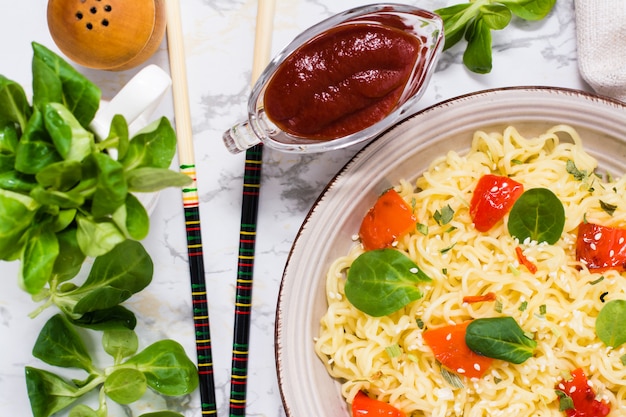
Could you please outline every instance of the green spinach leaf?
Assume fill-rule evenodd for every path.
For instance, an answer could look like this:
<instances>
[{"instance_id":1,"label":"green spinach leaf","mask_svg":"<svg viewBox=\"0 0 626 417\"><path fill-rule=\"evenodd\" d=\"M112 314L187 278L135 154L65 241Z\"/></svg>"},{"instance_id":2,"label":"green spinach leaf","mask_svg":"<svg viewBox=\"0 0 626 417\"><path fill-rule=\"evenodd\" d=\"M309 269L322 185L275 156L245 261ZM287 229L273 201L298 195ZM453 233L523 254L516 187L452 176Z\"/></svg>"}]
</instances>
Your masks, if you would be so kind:
<instances>
[{"instance_id":1,"label":"green spinach leaf","mask_svg":"<svg viewBox=\"0 0 626 417\"><path fill-rule=\"evenodd\" d=\"M76 387L54 373L29 366L25 368L25 373L27 389L33 415L33 417L48 417L62 410L72 404L82 395Z\"/></svg>"},{"instance_id":2,"label":"green spinach leaf","mask_svg":"<svg viewBox=\"0 0 626 417\"><path fill-rule=\"evenodd\" d=\"M94 117L100 105L101 92L99 88L59 56L41 44L32 42L33 52L33 102L37 106L52 102L60 103L69 110L80 124L86 128Z\"/></svg>"},{"instance_id":3,"label":"green spinach leaf","mask_svg":"<svg viewBox=\"0 0 626 417\"><path fill-rule=\"evenodd\" d=\"M23 131L32 112L31 108L23 88L17 83L1 75L0 76L0 122L11 122L17 124L21 129Z\"/></svg>"},{"instance_id":4,"label":"green spinach leaf","mask_svg":"<svg viewBox=\"0 0 626 417\"><path fill-rule=\"evenodd\" d=\"M96 411L92 409L88 406L83 404L78 404L70 410L69 417L107 417L107 414L100 414Z\"/></svg>"},{"instance_id":5,"label":"green spinach leaf","mask_svg":"<svg viewBox=\"0 0 626 417\"><path fill-rule=\"evenodd\" d=\"M12 172L14 170L15 160L15 155L18 144L18 135L17 130L13 123L8 123L3 126L3 122L0 122L0 173Z\"/></svg>"},{"instance_id":6,"label":"green spinach leaf","mask_svg":"<svg viewBox=\"0 0 626 417\"><path fill-rule=\"evenodd\" d=\"M348 300L358 309L374 317L384 316L393 313L411 302L420 298L424 295L417 284L432 281L412 260L402 253L394 249L379 249L365 252L355 259L348 271L347 279L345 285L345 293Z\"/></svg>"},{"instance_id":7,"label":"green spinach leaf","mask_svg":"<svg viewBox=\"0 0 626 417\"><path fill-rule=\"evenodd\" d=\"M105 351L114 358L116 364L121 362L122 359L133 355L137 352L139 344L137 334L133 331L129 329L111 329L103 332L102 344Z\"/></svg>"},{"instance_id":8,"label":"green spinach leaf","mask_svg":"<svg viewBox=\"0 0 626 417\"><path fill-rule=\"evenodd\" d=\"M540 20L546 17L553 7L557 0L497 0L507 7L516 15L525 20Z\"/></svg>"},{"instance_id":9,"label":"green spinach leaf","mask_svg":"<svg viewBox=\"0 0 626 417\"><path fill-rule=\"evenodd\" d=\"M562 234L565 222L565 213L563 205L555 194L547 188L534 188L526 191L520 196L511 209L507 225L509 233L521 242L527 239L540 243L545 242L549 244L554 244L559 240Z\"/></svg>"},{"instance_id":10,"label":"green spinach leaf","mask_svg":"<svg viewBox=\"0 0 626 417\"><path fill-rule=\"evenodd\" d=\"M118 227L130 238L136 240L142 240L148 235L149 229L149 216L144 206L134 195L129 193L126 198L126 202L113 213L113 220Z\"/></svg>"},{"instance_id":11,"label":"green spinach leaf","mask_svg":"<svg viewBox=\"0 0 626 417\"><path fill-rule=\"evenodd\" d=\"M78 318L68 317L71 323L77 326L95 330L106 330L127 329L131 330L135 328L137 323L137 319L133 312L122 306L118 305L107 309L99 310L85 313Z\"/></svg>"},{"instance_id":12,"label":"green spinach leaf","mask_svg":"<svg viewBox=\"0 0 626 417\"><path fill-rule=\"evenodd\" d=\"M175 396L189 394L197 388L199 382L197 370L194 363L186 356L184 349L180 344L172 340L167 339L156 342L149 346L139 353L126 361L122 366L126 367L130 366L144 373L147 379L148 386L160 393L166 395Z\"/></svg>"},{"instance_id":13,"label":"green spinach leaf","mask_svg":"<svg viewBox=\"0 0 626 417\"><path fill-rule=\"evenodd\" d=\"M91 213L96 218L102 218L111 215L125 202L128 192L128 188L122 165L105 154L96 153L92 155L98 170L98 179L97 186L92 201Z\"/></svg>"},{"instance_id":14,"label":"green spinach leaf","mask_svg":"<svg viewBox=\"0 0 626 417\"><path fill-rule=\"evenodd\" d=\"M465 340L468 347L473 351L484 356L507 361L516 364L521 364L532 356L537 343L533 340L527 337L513 317L502 317L475 319L467 327Z\"/></svg>"},{"instance_id":15,"label":"green spinach leaf","mask_svg":"<svg viewBox=\"0 0 626 417\"><path fill-rule=\"evenodd\" d=\"M106 254L126 239L122 232L113 221L108 219L100 220L96 220L77 213L76 219L78 228L77 231L77 240L83 253L91 257L98 257Z\"/></svg>"},{"instance_id":16,"label":"green spinach leaf","mask_svg":"<svg viewBox=\"0 0 626 417\"><path fill-rule=\"evenodd\" d=\"M73 278L79 273L85 260L85 256L78 245L76 237L76 229L72 228L64 228L56 235L59 246L59 251L54 263L53 272L54 277L57 283L63 282Z\"/></svg>"},{"instance_id":17,"label":"green spinach leaf","mask_svg":"<svg viewBox=\"0 0 626 417\"><path fill-rule=\"evenodd\" d=\"M25 243L22 255L22 261L20 267L20 281L23 288L30 294L38 294L45 286L53 271L56 259L59 253L59 244L55 233L44 225L31 227L25 235Z\"/></svg>"},{"instance_id":18,"label":"green spinach leaf","mask_svg":"<svg viewBox=\"0 0 626 417\"><path fill-rule=\"evenodd\" d=\"M617 348L626 342L626 300L611 300L605 304L596 319L595 328L597 336L605 345L613 348Z\"/></svg>"},{"instance_id":19,"label":"green spinach leaf","mask_svg":"<svg viewBox=\"0 0 626 417\"><path fill-rule=\"evenodd\" d=\"M125 155L119 159L127 171L130 170L143 167L164 168L169 167L176 150L176 136L175 132L167 118L162 118L153 122L136 134L130 141L128 149Z\"/></svg>"},{"instance_id":20,"label":"green spinach leaf","mask_svg":"<svg viewBox=\"0 0 626 417\"><path fill-rule=\"evenodd\" d=\"M25 232L31 225L37 212L39 205L34 199L19 193L0 189L0 259L7 260L13 260L21 250L24 244L22 237Z\"/></svg>"},{"instance_id":21,"label":"green spinach leaf","mask_svg":"<svg viewBox=\"0 0 626 417\"><path fill-rule=\"evenodd\" d=\"M192 181L190 177L182 173L163 168L144 167L135 169L127 173L128 188L132 192L154 192L166 187L180 187L191 184Z\"/></svg>"},{"instance_id":22,"label":"green spinach leaf","mask_svg":"<svg viewBox=\"0 0 626 417\"><path fill-rule=\"evenodd\" d=\"M120 404L129 404L138 400L143 396L147 389L147 381L146 376L140 371L129 367L124 369L117 369L107 376L104 385L105 393L113 400Z\"/></svg>"},{"instance_id":23,"label":"green spinach leaf","mask_svg":"<svg viewBox=\"0 0 626 417\"><path fill-rule=\"evenodd\" d=\"M93 289L84 295L75 305L73 309L73 313L82 315L86 313L102 310L114 307L129 299L134 294L126 289L121 289L109 286L104 286Z\"/></svg>"},{"instance_id":24,"label":"green spinach leaf","mask_svg":"<svg viewBox=\"0 0 626 417\"><path fill-rule=\"evenodd\" d=\"M48 131L58 153L66 160L70 160L81 161L89 155L90 155L94 148L94 135L83 127L70 111L62 105L58 103L46 103L44 107L44 121L47 132Z\"/></svg>"},{"instance_id":25,"label":"green spinach leaf","mask_svg":"<svg viewBox=\"0 0 626 417\"><path fill-rule=\"evenodd\" d=\"M67 320L64 315L56 314L49 319L40 331L32 352L35 357L51 365L62 367L83 369L88 372L94 371L91 357L84 343L76 331Z\"/></svg>"},{"instance_id":26,"label":"green spinach leaf","mask_svg":"<svg viewBox=\"0 0 626 417\"><path fill-rule=\"evenodd\" d=\"M60 191L67 191L76 185L82 179L82 171L80 162L73 160L69 160L65 161L60 161L48 165L35 174L36 181L43 187L48 188L53 188Z\"/></svg>"},{"instance_id":27,"label":"green spinach leaf","mask_svg":"<svg viewBox=\"0 0 626 417\"><path fill-rule=\"evenodd\" d=\"M149 255L143 246L139 242L131 240L125 240L108 253L95 259L94 263L84 284L80 287L82 292L104 287L108 286L128 291L134 294L144 289L151 281L153 273L153 263Z\"/></svg>"}]
</instances>

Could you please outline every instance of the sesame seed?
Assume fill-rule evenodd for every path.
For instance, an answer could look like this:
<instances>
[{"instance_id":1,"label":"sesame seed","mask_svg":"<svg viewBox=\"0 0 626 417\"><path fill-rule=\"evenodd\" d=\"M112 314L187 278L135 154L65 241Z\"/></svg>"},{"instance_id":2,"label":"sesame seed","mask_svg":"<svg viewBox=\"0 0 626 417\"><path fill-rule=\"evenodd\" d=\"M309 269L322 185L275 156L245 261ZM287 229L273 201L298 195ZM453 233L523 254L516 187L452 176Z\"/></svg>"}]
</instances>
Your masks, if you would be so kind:
<instances>
[{"instance_id":1,"label":"sesame seed","mask_svg":"<svg viewBox=\"0 0 626 417\"><path fill-rule=\"evenodd\" d=\"M570 394L574 393L576 390L576 386L572 386L569 391Z\"/></svg>"},{"instance_id":2,"label":"sesame seed","mask_svg":"<svg viewBox=\"0 0 626 417\"><path fill-rule=\"evenodd\" d=\"M597 232L594 236L594 239L599 241L601 239L602 235L602 234L600 231L598 234Z\"/></svg>"},{"instance_id":3,"label":"sesame seed","mask_svg":"<svg viewBox=\"0 0 626 417\"><path fill-rule=\"evenodd\" d=\"M465 370L462 368L458 368L457 371L457 373L461 374L465 373Z\"/></svg>"},{"instance_id":4,"label":"sesame seed","mask_svg":"<svg viewBox=\"0 0 626 417\"><path fill-rule=\"evenodd\" d=\"M449 332L446 336L446 340L449 341L451 340L452 336L451 332L450 334Z\"/></svg>"},{"instance_id":5,"label":"sesame seed","mask_svg":"<svg viewBox=\"0 0 626 417\"><path fill-rule=\"evenodd\" d=\"M478 363L474 363L474 365L473 366L476 371L480 371L481 369L480 365Z\"/></svg>"},{"instance_id":6,"label":"sesame seed","mask_svg":"<svg viewBox=\"0 0 626 417\"><path fill-rule=\"evenodd\" d=\"M413 267L413 269L412 267L409 271L414 274L418 273L418 268Z\"/></svg>"}]
</instances>

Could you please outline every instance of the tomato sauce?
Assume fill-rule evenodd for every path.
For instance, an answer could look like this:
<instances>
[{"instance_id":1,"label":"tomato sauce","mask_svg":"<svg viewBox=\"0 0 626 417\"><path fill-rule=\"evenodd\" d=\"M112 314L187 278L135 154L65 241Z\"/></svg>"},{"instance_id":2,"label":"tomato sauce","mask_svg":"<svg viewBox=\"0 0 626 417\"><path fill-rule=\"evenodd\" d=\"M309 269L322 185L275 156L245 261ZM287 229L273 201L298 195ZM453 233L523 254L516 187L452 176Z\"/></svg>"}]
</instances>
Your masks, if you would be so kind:
<instances>
[{"instance_id":1,"label":"tomato sauce","mask_svg":"<svg viewBox=\"0 0 626 417\"><path fill-rule=\"evenodd\" d=\"M363 23L352 23L333 28L301 46L285 59L269 82L264 97L265 111L269 119L284 131L294 136L323 140L329 140L355 133L383 119L397 106L422 52L422 43L418 38L395 27Z\"/></svg>"}]
</instances>

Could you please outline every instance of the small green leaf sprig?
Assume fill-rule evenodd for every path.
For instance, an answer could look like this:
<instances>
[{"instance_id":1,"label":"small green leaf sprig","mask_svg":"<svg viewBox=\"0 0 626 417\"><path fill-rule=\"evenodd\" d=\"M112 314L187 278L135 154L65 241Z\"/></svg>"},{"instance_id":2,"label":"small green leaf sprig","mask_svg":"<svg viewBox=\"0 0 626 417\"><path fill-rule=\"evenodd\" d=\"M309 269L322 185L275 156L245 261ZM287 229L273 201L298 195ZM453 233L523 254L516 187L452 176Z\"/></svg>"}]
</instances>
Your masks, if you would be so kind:
<instances>
[{"instance_id":1,"label":"small green leaf sprig","mask_svg":"<svg viewBox=\"0 0 626 417\"><path fill-rule=\"evenodd\" d=\"M127 329L103 331L102 343L104 351L113 358L113 364L105 369L100 369L96 367L84 342L64 315L58 314L48 320L40 332L33 351L33 355L47 364L58 367L79 369L86 373L85 378L80 380L68 380L52 372L28 366L25 370L27 389L34 417L48 417L70 406L86 394L94 390L100 390L99 407L95 410L84 404L79 404L72 408L69 417L108 417L108 408L104 398L108 397L120 404L130 404L140 399L148 388L167 396L178 396L188 394L198 387L198 376L196 366L186 355L182 346L173 340L162 340L154 343L138 353L138 340L135 332ZM163 412L163 416L181 416L177 413Z\"/></svg>"},{"instance_id":2,"label":"small green leaf sprig","mask_svg":"<svg viewBox=\"0 0 626 417\"><path fill-rule=\"evenodd\" d=\"M89 126L100 106L100 89L57 55L42 45L33 42L33 97L31 106L21 85L0 75L0 261L20 261L18 282L40 304L31 317L54 305L60 312L45 324L33 349L33 356L52 366L81 369L88 374L84 380L68 380L48 370L26 367L25 376L33 417L48 417L70 406L69 417L108 417L107 398L124 405L140 399L148 388L167 396L190 394L198 385L197 369L177 341L161 340L137 353L136 316L121 304L149 285L153 275L153 262L140 241L148 235L149 215L134 194L187 185L192 181L186 175L168 169L176 152L176 135L168 119L161 117L130 138L126 120L120 115L113 117L108 138L98 142ZM102 331L103 348L113 359L113 365L104 369L95 366L85 344L73 326ZM75 402L94 389L100 392L97 410ZM179 413L158 410L143 417L182 417ZM89 257L94 261L85 280L74 280L84 268Z\"/></svg>"},{"instance_id":3,"label":"small green leaf sprig","mask_svg":"<svg viewBox=\"0 0 626 417\"><path fill-rule=\"evenodd\" d=\"M482 74L489 73L492 68L492 30L501 30L508 26L514 15L525 20L542 20L552 9L557 0L470 0L470 2L453 5L435 11L442 19L444 23L445 44L444 50L448 49L464 39L468 43L463 56L464 65L473 72Z\"/></svg>"}]
</instances>

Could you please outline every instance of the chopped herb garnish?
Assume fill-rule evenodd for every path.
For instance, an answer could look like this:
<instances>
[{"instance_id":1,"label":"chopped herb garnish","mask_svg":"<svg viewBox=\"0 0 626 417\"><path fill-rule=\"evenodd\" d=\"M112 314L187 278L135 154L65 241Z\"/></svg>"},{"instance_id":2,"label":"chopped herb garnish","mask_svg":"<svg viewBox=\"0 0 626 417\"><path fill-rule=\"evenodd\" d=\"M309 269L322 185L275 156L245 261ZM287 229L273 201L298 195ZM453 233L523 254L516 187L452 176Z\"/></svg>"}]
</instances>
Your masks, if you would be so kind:
<instances>
[{"instance_id":1,"label":"chopped herb garnish","mask_svg":"<svg viewBox=\"0 0 626 417\"><path fill-rule=\"evenodd\" d=\"M545 304L541 304L543 305L540 305L539 310L541 315L544 316L545 316L545 315L547 311L547 306Z\"/></svg>"},{"instance_id":2,"label":"chopped herb garnish","mask_svg":"<svg viewBox=\"0 0 626 417\"><path fill-rule=\"evenodd\" d=\"M523 161L522 161L518 159L512 159L511 162L512 164L519 165L523 164Z\"/></svg>"},{"instance_id":3,"label":"chopped herb garnish","mask_svg":"<svg viewBox=\"0 0 626 417\"><path fill-rule=\"evenodd\" d=\"M496 312L501 313L503 311L503 307L502 302L496 299L495 303L494 308Z\"/></svg>"},{"instance_id":4,"label":"chopped herb garnish","mask_svg":"<svg viewBox=\"0 0 626 417\"><path fill-rule=\"evenodd\" d=\"M626 354L622 355L620 358L620 362L621 360L622 365L626 366Z\"/></svg>"},{"instance_id":5,"label":"chopped herb garnish","mask_svg":"<svg viewBox=\"0 0 626 417\"><path fill-rule=\"evenodd\" d=\"M528 303L527 301L523 301L520 305L521 306L517 309L520 311L525 311L527 309Z\"/></svg>"},{"instance_id":6,"label":"chopped herb garnish","mask_svg":"<svg viewBox=\"0 0 626 417\"><path fill-rule=\"evenodd\" d=\"M445 368L440 364L440 368L441 374L443 378L448 384L454 388L463 388L464 386L459 376L455 373L451 372Z\"/></svg>"},{"instance_id":7,"label":"chopped herb garnish","mask_svg":"<svg viewBox=\"0 0 626 417\"><path fill-rule=\"evenodd\" d=\"M567 172L571 175L577 180L581 181L585 179L586 178L588 174L587 174L586 170L580 170L576 167L575 163L571 160L566 161L566 168Z\"/></svg>"},{"instance_id":8,"label":"chopped herb garnish","mask_svg":"<svg viewBox=\"0 0 626 417\"><path fill-rule=\"evenodd\" d=\"M509 263L508 268L510 271L514 276L518 276L520 275L520 271L514 265L510 264Z\"/></svg>"},{"instance_id":9,"label":"chopped herb garnish","mask_svg":"<svg viewBox=\"0 0 626 417\"><path fill-rule=\"evenodd\" d=\"M610 215L613 216L614 213L617 208L617 205L610 204L602 201L601 199L599 202L602 209L603 210Z\"/></svg>"},{"instance_id":10,"label":"chopped herb garnish","mask_svg":"<svg viewBox=\"0 0 626 417\"><path fill-rule=\"evenodd\" d=\"M447 272L447 268L443 268L442 271L443 274L446 275L447 275L448 271Z\"/></svg>"},{"instance_id":11,"label":"chopped herb garnish","mask_svg":"<svg viewBox=\"0 0 626 417\"><path fill-rule=\"evenodd\" d=\"M589 282L590 285L595 285L599 283L605 279L605 277L603 276L601 276L595 280Z\"/></svg>"},{"instance_id":12,"label":"chopped herb garnish","mask_svg":"<svg viewBox=\"0 0 626 417\"><path fill-rule=\"evenodd\" d=\"M494 378L494 383L497 384L501 382L502 380L501 378L495 377Z\"/></svg>"},{"instance_id":13,"label":"chopped herb garnish","mask_svg":"<svg viewBox=\"0 0 626 417\"><path fill-rule=\"evenodd\" d=\"M428 235L428 226L424 224L420 223L417 223L416 226L416 230L423 235L426 236Z\"/></svg>"},{"instance_id":14,"label":"chopped herb garnish","mask_svg":"<svg viewBox=\"0 0 626 417\"><path fill-rule=\"evenodd\" d=\"M401 351L400 347L397 343L388 346L384 349L390 358L395 358L401 355Z\"/></svg>"},{"instance_id":15,"label":"chopped herb garnish","mask_svg":"<svg viewBox=\"0 0 626 417\"><path fill-rule=\"evenodd\" d=\"M416 321L416 323L419 329L424 329L425 323L419 318L417 318Z\"/></svg>"},{"instance_id":16,"label":"chopped herb garnish","mask_svg":"<svg viewBox=\"0 0 626 417\"><path fill-rule=\"evenodd\" d=\"M443 254L444 254L450 251L456 244L457 243L453 243L452 245L446 248L440 250L440 253Z\"/></svg>"},{"instance_id":17,"label":"chopped herb garnish","mask_svg":"<svg viewBox=\"0 0 626 417\"><path fill-rule=\"evenodd\" d=\"M457 227L453 226L452 226L446 230L446 233L449 233L457 229Z\"/></svg>"},{"instance_id":18,"label":"chopped herb garnish","mask_svg":"<svg viewBox=\"0 0 626 417\"><path fill-rule=\"evenodd\" d=\"M436 210L433 216L436 222L440 225L445 225L449 223L453 218L454 214L454 211L448 204L439 210Z\"/></svg>"},{"instance_id":19,"label":"chopped herb garnish","mask_svg":"<svg viewBox=\"0 0 626 417\"><path fill-rule=\"evenodd\" d=\"M561 390L555 390L556 393L559 398L559 411L564 412L562 411L570 410L574 409L574 405L573 401L571 397Z\"/></svg>"}]
</instances>

